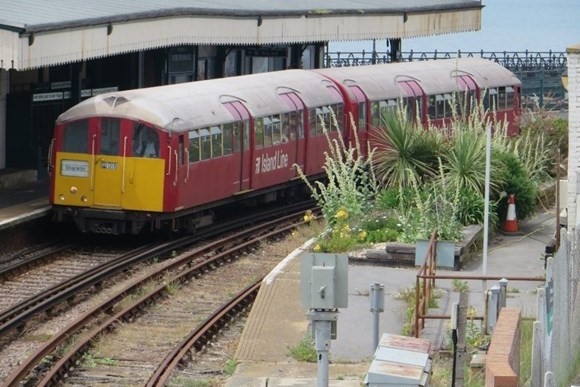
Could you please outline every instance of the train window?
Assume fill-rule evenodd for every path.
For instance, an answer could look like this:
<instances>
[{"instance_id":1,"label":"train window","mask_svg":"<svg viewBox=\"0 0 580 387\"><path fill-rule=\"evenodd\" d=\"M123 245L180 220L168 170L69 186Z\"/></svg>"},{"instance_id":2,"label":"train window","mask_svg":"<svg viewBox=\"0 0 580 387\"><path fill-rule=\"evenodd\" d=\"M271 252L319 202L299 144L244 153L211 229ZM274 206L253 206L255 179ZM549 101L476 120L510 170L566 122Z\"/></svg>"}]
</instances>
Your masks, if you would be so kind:
<instances>
[{"instance_id":1,"label":"train window","mask_svg":"<svg viewBox=\"0 0 580 387\"><path fill-rule=\"evenodd\" d=\"M393 99L388 100L374 101L371 106L372 121L371 122L373 126L378 127L383 124L382 119L383 116L389 114L395 114L398 105L397 100Z\"/></svg>"},{"instance_id":2,"label":"train window","mask_svg":"<svg viewBox=\"0 0 580 387\"><path fill-rule=\"evenodd\" d=\"M288 113L289 119L289 141L295 141L298 137L303 138L302 120L300 116L299 116L302 112L293 111Z\"/></svg>"},{"instance_id":3,"label":"train window","mask_svg":"<svg viewBox=\"0 0 580 387\"><path fill-rule=\"evenodd\" d=\"M245 150L249 150L249 139L250 137L249 122L248 120L244 120L243 123L243 149Z\"/></svg>"},{"instance_id":4,"label":"train window","mask_svg":"<svg viewBox=\"0 0 580 387\"><path fill-rule=\"evenodd\" d=\"M184 136L180 134L179 139L178 154L179 164L181 165L185 164L185 160L184 143Z\"/></svg>"},{"instance_id":5,"label":"train window","mask_svg":"<svg viewBox=\"0 0 580 387\"><path fill-rule=\"evenodd\" d=\"M304 130L304 112L303 110L299 110L298 112L297 119L297 127L296 127L298 135L299 138L302 139L305 137Z\"/></svg>"},{"instance_id":6,"label":"train window","mask_svg":"<svg viewBox=\"0 0 580 387\"><path fill-rule=\"evenodd\" d=\"M317 118L317 113L316 109L309 109L308 114L309 112L309 122L310 136L312 137L317 135L317 124L316 126Z\"/></svg>"},{"instance_id":7,"label":"train window","mask_svg":"<svg viewBox=\"0 0 580 387\"><path fill-rule=\"evenodd\" d=\"M211 138L210 131L206 128L204 128L199 130L200 140L200 160L206 160L211 158Z\"/></svg>"},{"instance_id":8,"label":"train window","mask_svg":"<svg viewBox=\"0 0 580 387\"><path fill-rule=\"evenodd\" d=\"M254 129L255 133L254 138L255 147L256 149L263 148L264 146L264 127L263 120L259 118L258 117L255 121L255 125Z\"/></svg>"},{"instance_id":9,"label":"train window","mask_svg":"<svg viewBox=\"0 0 580 387\"><path fill-rule=\"evenodd\" d=\"M230 124L224 124L223 127L223 155L228 155L233 153L233 123L228 123Z\"/></svg>"},{"instance_id":10,"label":"train window","mask_svg":"<svg viewBox=\"0 0 580 387\"><path fill-rule=\"evenodd\" d=\"M465 112L469 112L470 110L470 103L469 99L471 95L467 93L462 91L463 92L457 92L454 94L455 100L455 106L456 112L460 115L461 115Z\"/></svg>"},{"instance_id":11,"label":"train window","mask_svg":"<svg viewBox=\"0 0 580 387\"><path fill-rule=\"evenodd\" d=\"M336 121L335 125L337 126L337 131L342 132L344 128L344 116L343 105L341 104L337 104L334 109L335 113L335 117Z\"/></svg>"},{"instance_id":12,"label":"train window","mask_svg":"<svg viewBox=\"0 0 580 387\"><path fill-rule=\"evenodd\" d=\"M435 108L436 118L444 118L451 117L452 113L451 108L451 102L452 98L451 94L440 94L435 96ZM429 108L431 108L431 103L433 96L430 96L430 103Z\"/></svg>"},{"instance_id":13,"label":"train window","mask_svg":"<svg viewBox=\"0 0 580 387\"><path fill-rule=\"evenodd\" d=\"M89 124L88 120L80 120L67 125L63 129L63 139L62 150L63 152L82 153L88 153L88 136Z\"/></svg>"},{"instance_id":14,"label":"train window","mask_svg":"<svg viewBox=\"0 0 580 387\"><path fill-rule=\"evenodd\" d=\"M359 102L358 106L359 118L358 126L358 130L365 130L366 126L366 106L365 102Z\"/></svg>"},{"instance_id":15,"label":"train window","mask_svg":"<svg viewBox=\"0 0 580 387\"><path fill-rule=\"evenodd\" d=\"M233 125L233 151L238 153L241 149L241 142L242 144L241 134L242 124L239 122L234 122Z\"/></svg>"},{"instance_id":16,"label":"train window","mask_svg":"<svg viewBox=\"0 0 580 387\"><path fill-rule=\"evenodd\" d=\"M286 144L289 140L291 136L290 135L290 128L291 124L290 115L292 113L285 113L281 115L282 120L281 135L281 142ZM294 137L295 139L295 134Z\"/></svg>"},{"instance_id":17,"label":"train window","mask_svg":"<svg viewBox=\"0 0 580 387\"><path fill-rule=\"evenodd\" d=\"M199 132L196 128L196 130L193 130L188 133L189 137L189 162L196 162L200 160L200 139Z\"/></svg>"},{"instance_id":18,"label":"train window","mask_svg":"<svg viewBox=\"0 0 580 387\"><path fill-rule=\"evenodd\" d=\"M331 119L331 110L327 106L316 108L316 135L320 135L324 133L324 130L330 131L332 130Z\"/></svg>"},{"instance_id":19,"label":"train window","mask_svg":"<svg viewBox=\"0 0 580 387\"><path fill-rule=\"evenodd\" d=\"M270 123L271 131L270 130L266 130L266 132L271 132L272 139L272 144L275 145L280 144L282 141L282 123L281 116L282 115L278 114L270 117Z\"/></svg>"},{"instance_id":20,"label":"train window","mask_svg":"<svg viewBox=\"0 0 580 387\"><path fill-rule=\"evenodd\" d=\"M498 109L497 92L498 92L496 88L490 88L492 89L488 89L485 93L484 102L484 108L486 111L489 110L494 110L494 111Z\"/></svg>"},{"instance_id":21,"label":"train window","mask_svg":"<svg viewBox=\"0 0 580 387\"><path fill-rule=\"evenodd\" d=\"M515 103L515 91L513 87L508 86L508 87L505 88L506 96L506 109L508 109L508 110L513 108Z\"/></svg>"},{"instance_id":22,"label":"train window","mask_svg":"<svg viewBox=\"0 0 580 387\"><path fill-rule=\"evenodd\" d=\"M506 102L506 96L505 87L499 87L498 90L498 97L497 101L498 101L497 109L498 111L503 110L505 110Z\"/></svg>"},{"instance_id":23,"label":"train window","mask_svg":"<svg viewBox=\"0 0 580 387\"><path fill-rule=\"evenodd\" d=\"M437 117L437 103L436 96L432 95L428 97L428 104L427 108L428 116L431 119L436 119Z\"/></svg>"},{"instance_id":24,"label":"train window","mask_svg":"<svg viewBox=\"0 0 580 387\"><path fill-rule=\"evenodd\" d=\"M267 147L272 146L273 140L273 132L274 124L271 117L264 117L262 118L263 124L263 139L264 139L263 143L264 147Z\"/></svg>"},{"instance_id":25,"label":"train window","mask_svg":"<svg viewBox=\"0 0 580 387\"><path fill-rule=\"evenodd\" d=\"M222 131L220 127L218 126L212 126L210 129L212 148L212 157L218 157L222 156L223 153L222 148L223 147L222 140Z\"/></svg>"},{"instance_id":26,"label":"train window","mask_svg":"<svg viewBox=\"0 0 580 387\"><path fill-rule=\"evenodd\" d=\"M134 123L133 142L133 154L138 157L150 157L155 158L159 157L159 135L154 129L147 126L141 123Z\"/></svg>"},{"instance_id":27,"label":"train window","mask_svg":"<svg viewBox=\"0 0 580 387\"><path fill-rule=\"evenodd\" d=\"M107 155L118 155L119 153L120 122L120 120L118 119L103 118L100 122L100 154Z\"/></svg>"}]
</instances>

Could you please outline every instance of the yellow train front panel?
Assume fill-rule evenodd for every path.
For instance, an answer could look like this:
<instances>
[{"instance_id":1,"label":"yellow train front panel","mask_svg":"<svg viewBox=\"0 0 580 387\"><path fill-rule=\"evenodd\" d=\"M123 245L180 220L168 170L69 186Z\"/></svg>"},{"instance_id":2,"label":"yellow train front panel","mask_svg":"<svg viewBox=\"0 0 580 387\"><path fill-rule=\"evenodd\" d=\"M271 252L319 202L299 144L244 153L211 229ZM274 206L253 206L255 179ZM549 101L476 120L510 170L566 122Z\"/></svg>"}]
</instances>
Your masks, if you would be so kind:
<instances>
[{"instance_id":1,"label":"yellow train front panel","mask_svg":"<svg viewBox=\"0 0 580 387\"><path fill-rule=\"evenodd\" d=\"M56 172L54 199L56 205L96 208L116 210L128 210L158 212L163 211L164 173L164 159L131 158L119 156L97 155L91 155L76 153L65 153L59 152L56 158Z\"/></svg>"}]
</instances>

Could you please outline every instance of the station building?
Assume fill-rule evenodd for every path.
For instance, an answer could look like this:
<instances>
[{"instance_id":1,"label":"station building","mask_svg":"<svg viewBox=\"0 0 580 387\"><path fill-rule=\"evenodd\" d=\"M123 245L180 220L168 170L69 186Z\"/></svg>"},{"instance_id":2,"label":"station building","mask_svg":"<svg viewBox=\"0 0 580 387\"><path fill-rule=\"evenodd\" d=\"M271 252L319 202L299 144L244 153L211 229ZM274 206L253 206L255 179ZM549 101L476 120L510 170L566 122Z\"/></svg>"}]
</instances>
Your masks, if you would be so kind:
<instances>
[{"instance_id":1,"label":"station building","mask_svg":"<svg viewBox=\"0 0 580 387\"><path fill-rule=\"evenodd\" d=\"M402 41L406 38L480 30L482 6L481 0L329 0L258 1L215 0L211 2L188 0L140 0L79 2L75 0L0 0L0 148L0 171L28 171L36 180L46 179L46 167L55 121L59 114L86 98L107 92L294 68L320 68L329 42L372 40L388 40L393 60L400 54Z\"/></svg>"}]
</instances>

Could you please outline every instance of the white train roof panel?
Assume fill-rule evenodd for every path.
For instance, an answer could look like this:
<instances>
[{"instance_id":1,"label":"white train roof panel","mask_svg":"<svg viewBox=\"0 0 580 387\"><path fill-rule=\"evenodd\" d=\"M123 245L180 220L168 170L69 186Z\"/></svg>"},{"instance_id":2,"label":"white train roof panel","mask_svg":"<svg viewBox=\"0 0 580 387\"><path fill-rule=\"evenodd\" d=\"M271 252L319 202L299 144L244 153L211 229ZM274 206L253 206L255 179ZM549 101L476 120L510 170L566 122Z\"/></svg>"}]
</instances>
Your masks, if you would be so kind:
<instances>
[{"instance_id":1,"label":"white train roof panel","mask_svg":"<svg viewBox=\"0 0 580 387\"><path fill-rule=\"evenodd\" d=\"M402 90L398 85L399 81L416 80L427 94L439 94L452 92L457 90L456 75L464 74L472 76L480 88L485 88L509 85L517 85L522 84L515 75L502 66L490 60L477 58L458 58L423 61L385 64L370 66L364 66L313 70L336 79L340 82L347 85L358 85L366 94L370 100L378 100L388 98L398 98L402 96Z\"/></svg>"},{"instance_id":2,"label":"white train roof panel","mask_svg":"<svg viewBox=\"0 0 580 387\"><path fill-rule=\"evenodd\" d=\"M102 94L84 101L60 115L56 123L94 116L106 116L130 118L148 122L169 131L178 131L209 126L235 120L221 102L225 100L241 100L252 116L258 117L291 110L277 94L293 90L304 101L307 107L324 106L341 102L339 95L328 90L326 78L312 71L300 70L283 71L194 82Z\"/></svg>"}]
</instances>

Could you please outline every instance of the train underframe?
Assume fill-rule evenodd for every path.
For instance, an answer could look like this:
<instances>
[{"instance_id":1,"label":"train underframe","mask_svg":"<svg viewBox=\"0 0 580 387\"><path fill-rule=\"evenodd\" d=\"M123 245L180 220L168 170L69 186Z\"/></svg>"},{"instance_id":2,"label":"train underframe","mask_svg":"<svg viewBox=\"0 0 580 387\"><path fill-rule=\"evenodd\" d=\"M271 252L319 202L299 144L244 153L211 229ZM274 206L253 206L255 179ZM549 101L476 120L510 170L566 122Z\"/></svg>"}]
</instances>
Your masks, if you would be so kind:
<instances>
[{"instance_id":1,"label":"train underframe","mask_svg":"<svg viewBox=\"0 0 580 387\"><path fill-rule=\"evenodd\" d=\"M220 218L218 214L229 208L238 209L250 209L267 204L287 202L305 199L311 197L305 184L293 182L283 186L257 192L251 192L217 202L184 210L168 213L127 210L88 208L68 206L53 205L53 219L57 222L73 222L81 232L88 233L118 235L129 234L137 235L143 232L192 233L199 229L210 225Z\"/></svg>"}]
</instances>

